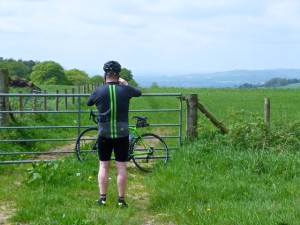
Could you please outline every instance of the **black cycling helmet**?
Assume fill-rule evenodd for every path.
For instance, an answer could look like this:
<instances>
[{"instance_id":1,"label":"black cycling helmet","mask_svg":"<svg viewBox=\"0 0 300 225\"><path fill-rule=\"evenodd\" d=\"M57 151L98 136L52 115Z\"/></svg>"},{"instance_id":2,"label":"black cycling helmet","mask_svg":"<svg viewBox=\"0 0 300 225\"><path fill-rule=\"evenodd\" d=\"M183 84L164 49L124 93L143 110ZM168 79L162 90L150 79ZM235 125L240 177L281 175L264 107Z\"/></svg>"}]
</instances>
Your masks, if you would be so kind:
<instances>
[{"instance_id":1,"label":"black cycling helmet","mask_svg":"<svg viewBox=\"0 0 300 225\"><path fill-rule=\"evenodd\" d=\"M121 70L121 65L116 61L109 61L104 64L103 69L106 72L104 73L119 74Z\"/></svg>"}]
</instances>

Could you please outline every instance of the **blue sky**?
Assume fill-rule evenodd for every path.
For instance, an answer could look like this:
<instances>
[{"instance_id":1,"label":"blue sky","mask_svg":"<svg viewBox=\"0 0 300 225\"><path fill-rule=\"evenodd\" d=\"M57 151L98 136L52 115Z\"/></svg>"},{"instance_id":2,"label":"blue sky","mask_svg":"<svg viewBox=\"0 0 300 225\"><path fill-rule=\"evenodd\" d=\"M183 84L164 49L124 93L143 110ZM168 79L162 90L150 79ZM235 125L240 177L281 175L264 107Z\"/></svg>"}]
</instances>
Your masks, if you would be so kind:
<instances>
[{"instance_id":1,"label":"blue sky","mask_svg":"<svg viewBox=\"0 0 300 225\"><path fill-rule=\"evenodd\" d=\"M58 62L66 69L76 68L85 71L91 75L102 74L102 64L109 60L118 60L122 66L133 71L133 75L148 74L172 74L177 75L200 72L212 72L237 69L265 69L288 68L300 69L300 0L121 0L0 0L0 56L6 58L43 61L50 60Z\"/></svg>"}]
</instances>

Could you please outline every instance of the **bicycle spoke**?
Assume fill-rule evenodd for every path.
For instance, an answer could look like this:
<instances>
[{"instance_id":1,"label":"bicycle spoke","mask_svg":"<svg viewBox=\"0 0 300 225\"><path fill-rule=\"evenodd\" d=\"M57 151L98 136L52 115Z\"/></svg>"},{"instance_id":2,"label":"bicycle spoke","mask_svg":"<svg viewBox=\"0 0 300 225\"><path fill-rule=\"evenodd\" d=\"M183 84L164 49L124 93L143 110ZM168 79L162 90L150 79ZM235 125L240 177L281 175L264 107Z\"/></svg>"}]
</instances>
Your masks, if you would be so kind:
<instances>
[{"instance_id":1,"label":"bicycle spoke","mask_svg":"<svg viewBox=\"0 0 300 225\"><path fill-rule=\"evenodd\" d=\"M151 171L156 167L163 165L167 162L168 158L168 149L165 142L157 135L149 133L145 134L143 134L142 137L135 140L132 146L133 160L133 161L137 167L141 170L145 172L149 172Z\"/></svg>"},{"instance_id":2,"label":"bicycle spoke","mask_svg":"<svg viewBox=\"0 0 300 225\"><path fill-rule=\"evenodd\" d=\"M76 142L76 144L75 148L77 156L80 161L93 160L95 160L97 157L97 145L98 129L96 128L89 128L87 129L81 133Z\"/></svg>"}]
</instances>

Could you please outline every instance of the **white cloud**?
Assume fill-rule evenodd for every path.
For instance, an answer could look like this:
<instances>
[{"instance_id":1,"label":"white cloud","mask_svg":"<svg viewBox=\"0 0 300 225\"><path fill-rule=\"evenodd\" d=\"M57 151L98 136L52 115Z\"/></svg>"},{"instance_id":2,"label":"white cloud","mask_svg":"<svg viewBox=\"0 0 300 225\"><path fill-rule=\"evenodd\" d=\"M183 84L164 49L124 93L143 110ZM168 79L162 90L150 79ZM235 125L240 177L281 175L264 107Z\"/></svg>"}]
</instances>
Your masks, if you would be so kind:
<instances>
[{"instance_id":1,"label":"white cloud","mask_svg":"<svg viewBox=\"0 0 300 225\"><path fill-rule=\"evenodd\" d=\"M180 73L204 70L219 70L226 69L263 67L262 62L267 61L265 68L271 67L300 66L296 60L299 56L300 40L299 36L300 4L299 0L263 0L259 1L247 0L142 0L84 0L1 0L0 13L0 56L7 57L41 60L53 59L57 61L68 69L76 67L87 71L98 71L100 64L108 59L117 59L134 71L180 71ZM290 63L285 60L280 60L271 54L273 51L281 52ZM273 63L271 59L266 60L267 52L271 52L269 58L274 57Z\"/></svg>"}]
</instances>

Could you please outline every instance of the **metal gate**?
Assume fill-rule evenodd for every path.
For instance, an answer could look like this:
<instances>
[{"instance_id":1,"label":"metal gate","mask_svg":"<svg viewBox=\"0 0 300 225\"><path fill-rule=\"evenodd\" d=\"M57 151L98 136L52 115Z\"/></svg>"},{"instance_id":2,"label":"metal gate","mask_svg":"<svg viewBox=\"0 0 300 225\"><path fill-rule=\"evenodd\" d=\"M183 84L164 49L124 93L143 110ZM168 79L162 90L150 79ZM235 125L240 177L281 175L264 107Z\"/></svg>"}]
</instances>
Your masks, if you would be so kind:
<instances>
[{"instance_id":1,"label":"metal gate","mask_svg":"<svg viewBox=\"0 0 300 225\"><path fill-rule=\"evenodd\" d=\"M32 163L32 162L57 160L58 157L65 154L74 154L75 141L82 130L95 125L89 118L90 109L86 106L86 101L90 94L6 94L0 93L0 97L7 99L11 106L9 111L0 111L0 164ZM171 152L179 147L182 142L182 93L145 93L141 97L132 99L129 114L129 116L136 115L147 116L150 124L150 129L152 129L165 140ZM10 122L6 124L1 120L4 114L9 114ZM39 150L38 143L43 143L44 147ZM26 108L23 107L24 99L26 100ZM32 103L31 107L27 104L30 99ZM43 102L43 104L37 104L37 102ZM35 135L38 133L42 135Z\"/></svg>"}]
</instances>

